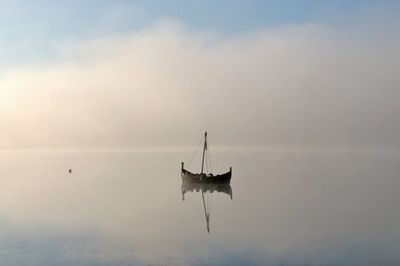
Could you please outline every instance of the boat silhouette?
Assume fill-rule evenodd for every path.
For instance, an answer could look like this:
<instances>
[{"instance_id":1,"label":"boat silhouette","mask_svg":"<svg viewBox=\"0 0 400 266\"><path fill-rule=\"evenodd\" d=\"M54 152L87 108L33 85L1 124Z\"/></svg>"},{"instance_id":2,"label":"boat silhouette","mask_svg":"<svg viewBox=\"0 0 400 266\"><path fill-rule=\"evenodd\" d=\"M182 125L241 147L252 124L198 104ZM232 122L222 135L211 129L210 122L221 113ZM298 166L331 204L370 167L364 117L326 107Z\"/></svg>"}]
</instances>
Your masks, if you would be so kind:
<instances>
[{"instance_id":1,"label":"boat silhouette","mask_svg":"<svg viewBox=\"0 0 400 266\"><path fill-rule=\"evenodd\" d=\"M201 172L199 173L193 173L189 171L184 168L184 162L181 163L181 174L182 180L185 182L196 183L216 183L229 184L231 179L232 173L232 168L231 166L229 171L225 173L217 175L213 175L212 173L204 173L204 164L206 152L208 150L207 139L207 132L206 130L204 137L203 153L202 155Z\"/></svg>"}]
</instances>

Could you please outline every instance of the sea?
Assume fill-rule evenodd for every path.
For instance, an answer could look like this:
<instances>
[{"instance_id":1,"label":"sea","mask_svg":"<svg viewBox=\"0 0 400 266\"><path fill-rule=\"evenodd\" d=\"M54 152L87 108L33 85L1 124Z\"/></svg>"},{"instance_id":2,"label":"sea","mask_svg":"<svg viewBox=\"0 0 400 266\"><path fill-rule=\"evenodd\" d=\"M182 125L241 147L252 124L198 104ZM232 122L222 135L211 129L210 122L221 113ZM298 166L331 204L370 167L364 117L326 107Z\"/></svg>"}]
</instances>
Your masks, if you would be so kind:
<instances>
[{"instance_id":1,"label":"sea","mask_svg":"<svg viewBox=\"0 0 400 266\"><path fill-rule=\"evenodd\" d=\"M207 169L215 174L226 172L232 167L231 193L213 188L182 191L181 162L185 162L185 168L194 172L200 171L201 157L192 157L193 149L151 148L136 149L115 148L0 150L0 266L28 266L185 265L400 265L400 152L396 150L362 149L309 149L254 147L222 148L211 149Z\"/></svg>"}]
</instances>

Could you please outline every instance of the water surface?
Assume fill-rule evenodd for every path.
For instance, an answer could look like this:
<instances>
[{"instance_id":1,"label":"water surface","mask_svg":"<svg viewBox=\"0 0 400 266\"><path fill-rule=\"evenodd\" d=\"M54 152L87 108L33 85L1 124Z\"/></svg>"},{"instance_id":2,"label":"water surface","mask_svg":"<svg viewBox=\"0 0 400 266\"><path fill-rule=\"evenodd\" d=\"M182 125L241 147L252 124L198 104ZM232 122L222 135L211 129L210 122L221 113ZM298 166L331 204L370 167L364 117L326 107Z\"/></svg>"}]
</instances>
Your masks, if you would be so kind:
<instances>
[{"instance_id":1,"label":"water surface","mask_svg":"<svg viewBox=\"0 0 400 266\"><path fill-rule=\"evenodd\" d=\"M64 151L58 150L4 151L0 153L0 265L11 266L38 265L42 266L75 265L330 265L400 265L400 192L400 155L396 152L360 151L309 151L269 149L227 149L212 151L212 167L215 172L223 172L233 166L232 187L232 199L226 193L205 193L206 206L211 208L209 234L206 225L201 192L188 192L182 201L180 170L180 162L189 160L192 152L184 150L122 150ZM199 167L198 161L194 160L187 168L196 171Z\"/></svg>"}]
</instances>

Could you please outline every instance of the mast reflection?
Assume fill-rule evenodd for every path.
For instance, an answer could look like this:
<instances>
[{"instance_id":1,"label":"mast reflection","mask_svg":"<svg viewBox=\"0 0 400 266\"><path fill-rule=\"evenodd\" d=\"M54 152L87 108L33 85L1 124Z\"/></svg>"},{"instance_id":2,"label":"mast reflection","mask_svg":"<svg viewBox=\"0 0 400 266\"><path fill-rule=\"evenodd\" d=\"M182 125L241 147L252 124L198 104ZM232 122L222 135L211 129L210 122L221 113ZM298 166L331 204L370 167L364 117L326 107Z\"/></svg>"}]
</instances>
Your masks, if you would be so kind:
<instances>
[{"instance_id":1,"label":"mast reflection","mask_svg":"<svg viewBox=\"0 0 400 266\"><path fill-rule=\"evenodd\" d=\"M233 196L232 189L230 184L205 183L195 183L187 182L183 181L181 186L182 196L182 201L186 200L185 199L185 194L189 192L200 192L202 196L203 205L207 228L207 232L210 233L210 223L211 201L212 199L208 196L215 192L220 193L224 193L230 196L231 200L233 200Z\"/></svg>"}]
</instances>

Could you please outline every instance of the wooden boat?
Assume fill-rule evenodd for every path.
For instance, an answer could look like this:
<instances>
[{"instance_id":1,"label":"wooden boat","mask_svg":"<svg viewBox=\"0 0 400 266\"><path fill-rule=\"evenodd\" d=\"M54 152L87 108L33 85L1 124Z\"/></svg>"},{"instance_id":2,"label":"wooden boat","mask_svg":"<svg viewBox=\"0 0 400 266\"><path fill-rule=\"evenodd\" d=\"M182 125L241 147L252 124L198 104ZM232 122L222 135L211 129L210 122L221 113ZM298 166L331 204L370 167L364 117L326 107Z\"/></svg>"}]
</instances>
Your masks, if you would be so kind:
<instances>
[{"instance_id":1,"label":"wooden boat","mask_svg":"<svg viewBox=\"0 0 400 266\"><path fill-rule=\"evenodd\" d=\"M189 171L184 168L184 162L182 162L181 167L181 174L182 180L185 182L198 183L218 183L229 184L231 179L232 172L232 168L231 166L229 171L225 173L217 175L214 175L211 173L208 174L204 173L204 162L205 154L208 148L207 145L207 131L205 132L202 158L201 171L200 173L193 173Z\"/></svg>"}]
</instances>

